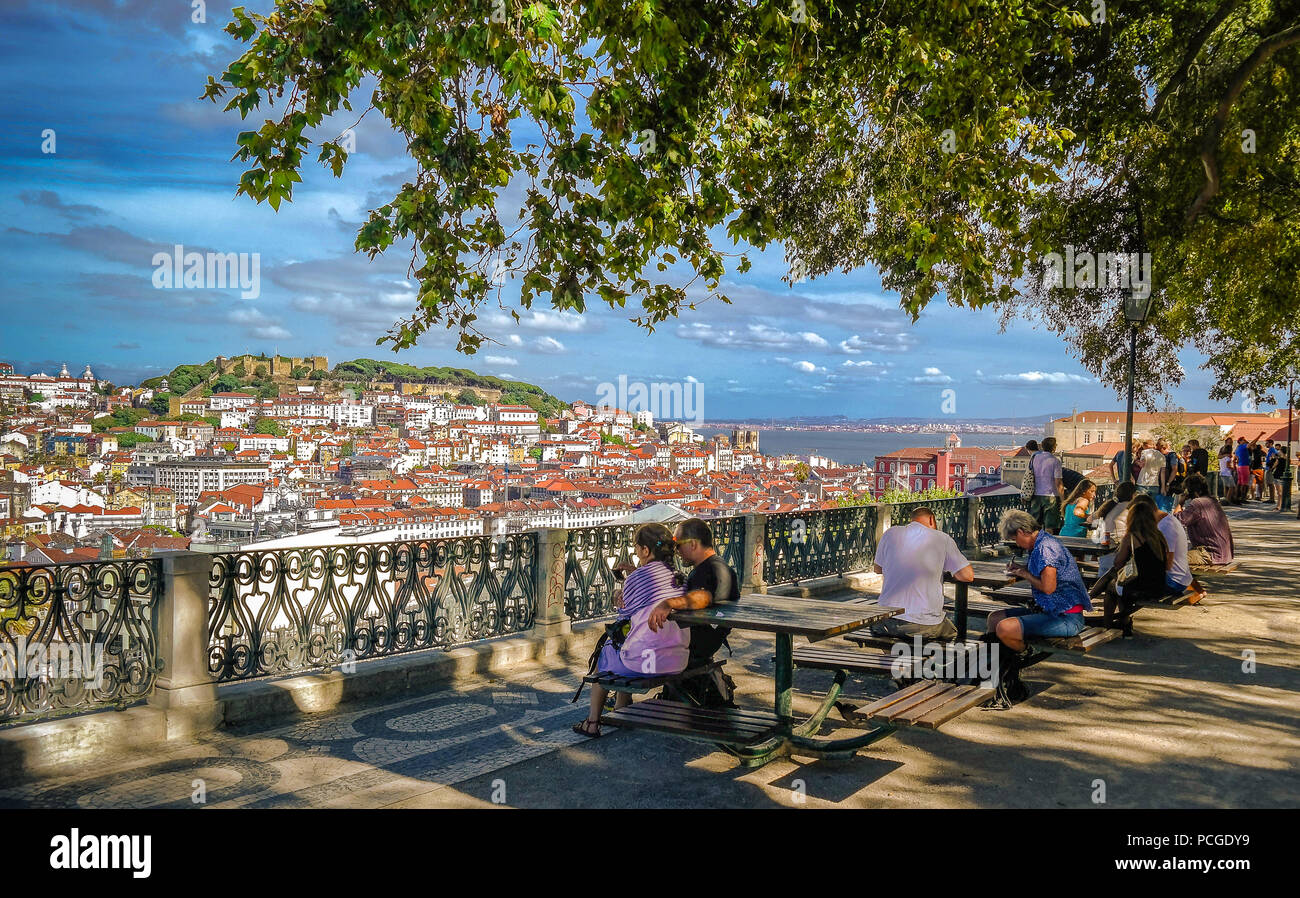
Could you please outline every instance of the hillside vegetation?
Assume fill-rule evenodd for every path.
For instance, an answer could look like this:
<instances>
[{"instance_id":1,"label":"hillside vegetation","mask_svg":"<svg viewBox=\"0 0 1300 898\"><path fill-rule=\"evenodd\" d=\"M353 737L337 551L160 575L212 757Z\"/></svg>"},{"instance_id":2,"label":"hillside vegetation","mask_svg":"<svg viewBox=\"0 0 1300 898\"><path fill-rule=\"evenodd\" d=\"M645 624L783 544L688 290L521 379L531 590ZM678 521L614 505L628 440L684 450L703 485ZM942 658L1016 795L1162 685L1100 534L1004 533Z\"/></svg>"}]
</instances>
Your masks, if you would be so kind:
<instances>
[{"instance_id":1,"label":"hillside vegetation","mask_svg":"<svg viewBox=\"0 0 1300 898\"><path fill-rule=\"evenodd\" d=\"M368 359L357 359L337 363L329 373L303 369L302 383L323 383L327 386L360 385L371 382L402 382L427 384L445 388L444 392L456 401L473 402L478 398L468 390L499 390L501 403L527 405L546 417L555 417L566 404L541 388L532 384L479 374L468 369L436 366L420 367L397 362ZM242 365L214 380L203 392L241 391L268 398L278 393L278 381L267 376L264 368L255 365L252 370ZM171 394L184 394L207 382L215 372L214 364L210 362L200 365L179 365L166 376ZM156 388L164 378L156 377L142 382L142 386ZM164 410L166 393L162 395L159 404Z\"/></svg>"}]
</instances>

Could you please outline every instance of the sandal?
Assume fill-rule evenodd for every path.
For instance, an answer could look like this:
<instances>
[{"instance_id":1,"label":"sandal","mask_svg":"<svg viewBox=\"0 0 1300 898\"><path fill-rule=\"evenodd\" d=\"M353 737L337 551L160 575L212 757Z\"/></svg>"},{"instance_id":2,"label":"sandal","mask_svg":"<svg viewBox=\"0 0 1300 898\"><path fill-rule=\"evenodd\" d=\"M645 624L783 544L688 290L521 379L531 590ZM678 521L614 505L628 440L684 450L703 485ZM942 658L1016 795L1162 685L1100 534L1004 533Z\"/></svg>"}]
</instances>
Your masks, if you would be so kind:
<instances>
[{"instance_id":1,"label":"sandal","mask_svg":"<svg viewBox=\"0 0 1300 898\"><path fill-rule=\"evenodd\" d=\"M594 721L584 718L583 720L572 727L573 732L591 738L600 738L602 734L599 728L600 726L599 721ZM596 729L593 733L590 729L594 725Z\"/></svg>"}]
</instances>

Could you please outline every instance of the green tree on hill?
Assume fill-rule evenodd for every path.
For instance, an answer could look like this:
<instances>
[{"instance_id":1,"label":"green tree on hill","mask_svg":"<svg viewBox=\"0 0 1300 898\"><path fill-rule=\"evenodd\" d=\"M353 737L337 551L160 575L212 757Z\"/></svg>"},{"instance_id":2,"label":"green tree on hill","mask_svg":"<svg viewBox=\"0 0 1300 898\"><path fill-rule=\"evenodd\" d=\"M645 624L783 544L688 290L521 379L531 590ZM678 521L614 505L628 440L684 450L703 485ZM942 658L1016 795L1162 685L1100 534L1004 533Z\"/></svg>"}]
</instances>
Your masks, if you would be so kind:
<instances>
[{"instance_id":1,"label":"green tree on hill","mask_svg":"<svg viewBox=\"0 0 1300 898\"><path fill-rule=\"evenodd\" d=\"M168 415L170 406L169 401L171 393L156 393L152 398L149 405L150 409L155 415L162 416Z\"/></svg>"},{"instance_id":2,"label":"green tree on hill","mask_svg":"<svg viewBox=\"0 0 1300 898\"><path fill-rule=\"evenodd\" d=\"M269 435L277 437L283 437L287 435L287 432L281 423L271 418L263 417L257 420L252 429L253 433Z\"/></svg>"}]
</instances>

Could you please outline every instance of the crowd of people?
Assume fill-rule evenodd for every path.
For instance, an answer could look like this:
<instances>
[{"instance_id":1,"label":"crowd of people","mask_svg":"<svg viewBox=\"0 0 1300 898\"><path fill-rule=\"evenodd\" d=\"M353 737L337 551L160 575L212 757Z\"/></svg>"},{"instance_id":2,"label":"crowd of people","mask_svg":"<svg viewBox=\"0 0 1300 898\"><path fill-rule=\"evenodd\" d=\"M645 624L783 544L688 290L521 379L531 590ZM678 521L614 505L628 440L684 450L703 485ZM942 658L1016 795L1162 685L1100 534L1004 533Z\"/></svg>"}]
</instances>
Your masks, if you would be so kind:
<instances>
[{"instance_id":1,"label":"crowd of people","mask_svg":"<svg viewBox=\"0 0 1300 898\"><path fill-rule=\"evenodd\" d=\"M1117 483L1124 479L1123 472L1128 467L1130 481L1150 496L1161 511L1171 511L1177 497L1185 491L1186 479L1194 474L1206 479L1210 496L1222 502L1238 505L1251 501L1265 501L1281 512L1283 504L1282 483L1289 470L1289 448L1268 438L1262 442L1240 436L1234 441L1226 437L1212 462L1209 451L1193 438L1175 452L1165 439L1134 441L1131 450L1119 450L1108 465L1112 480Z\"/></svg>"},{"instance_id":2,"label":"crowd of people","mask_svg":"<svg viewBox=\"0 0 1300 898\"><path fill-rule=\"evenodd\" d=\"M1113 498L1097 503L1097 484L1079 474L1069 477L1055 453L1055 439L1028 443L1031 454L1025 485L1026 510L1008 509L999 522L1000 537L1028 553L1025 563L1008 565L1007 574L1030 585L1032 604L990 613L984 638L1003 652L1000 669L1010 684L1007 694L1013 701L1025 693L1017 671L1032 661L1031 638L1076 636L1085 626L1083 615L1101 598L1106 627L1116 626L1131 636L1131 614L1140 602L1187 595L1193 605L1206 594L1191 572L1194 566L1231 563L1236 547L1219 496L1239 502L1253 486L1258 501L1266 489L1272 502L1288 463L1287 447L1224 441L1217 472L1209 470L1209 453L1194 439L1175 453L1164 439L1135 441L1130 454L1122 449L1110 463L1115 476L1131 467L1133 477L1118 480ZM591 660L591 670L631 677L666 676L700 668L701 682L689 697L697 704L730 706L734 684L709 662L726 640L726 628L698 625L681 627L668 618L673 610L696 609L740 599L738 577L715 550L708 524L698 518L681 522L674 533L662 524L645 524L634 533L635 563L616 566L616 575L625 577L615 596L620 621L610 626ZM931 508L915 508L907 525L887 528L875 550L874 571L882 575L880 604L904 609L899 615L875 624L872 632L882 636L952 640L958 633L944 610L943 575L970 583L973 569L951 536L939 529ZM1058 537L1083 537L1096 527L1116 550L1099 558L1097 579L1090 590L1072 554ZM600 715L609 691L597 684L592 689L589 715L573 729L591 738L600 736ZM614 706L626 707L632 695L619 691ZM675 570L678 560L692 571L685 578Z\"/></svg>"}]
</instances>

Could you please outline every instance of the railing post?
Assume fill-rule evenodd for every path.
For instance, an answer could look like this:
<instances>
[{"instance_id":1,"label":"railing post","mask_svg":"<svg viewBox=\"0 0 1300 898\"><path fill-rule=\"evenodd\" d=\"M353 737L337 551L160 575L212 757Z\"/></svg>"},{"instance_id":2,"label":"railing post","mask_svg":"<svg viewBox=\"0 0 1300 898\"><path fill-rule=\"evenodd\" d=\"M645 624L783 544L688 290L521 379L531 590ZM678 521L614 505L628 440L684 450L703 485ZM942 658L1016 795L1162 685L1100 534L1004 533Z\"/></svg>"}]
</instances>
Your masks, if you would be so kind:
<instances>
[{"instance_id":1,"label":"railing post","mask_svg":"<svg viewBox=\"0 0 1300 898\"><path fill-rule=\"evenodd\" d=\"M212 563L212 555L198 552L168 553L161 557L162 594L156 613L157 648L161 666L149 704L167 710L168 739L194 731L204 718L220 716L216 687L208 668L208 626L209 576Z\"/></svg>"},{"instance_id":2,"label":"railing post","mask_svg":"<svg viewBox=\"0 0 1300 898\"><path fill-rule=\"evenodd\" d=\"M890 505L886 503L878 503L876 507L877 511L875 529L874 546L879 547L884 533L890 525L891 517Z\"/></svg>"},{"instance_id":3,"label":"railing post","mask_svg":"<svg viewBox=\"0 0 1300 898\"><path fill-rule=\"evenodd\" d=\"M767 515L755 513L745 515L742 561L743 569L740 573L742 592L754 592L766 594L768 585L764 582L764 573Z\"/></svg>"},{"instance_id":4,"label":"railing post","mask_svg":"<svg viewBox=\"0 0 1300 898\"><path fill-rule=\"evenodd\" d=\"M973 552L976 559L983 558L983 553L980 544L980 526L982 511L982 498L967 495L967 516L966 539L967 550Z\"/></svg>"},{"instance_id":5,"label":"railing post","mask_svg":"<svg viewBox=\"0 0 1300 898\"><path fill-rule=\"evenodd\" d=\"M565 610L564 584L568 528L545 528L538 532L538 555L535 567L535 593L537 605L534 619L533 636L548 637L568 634L572 632L571 622Z\"/></svg>"}]
</instances>

